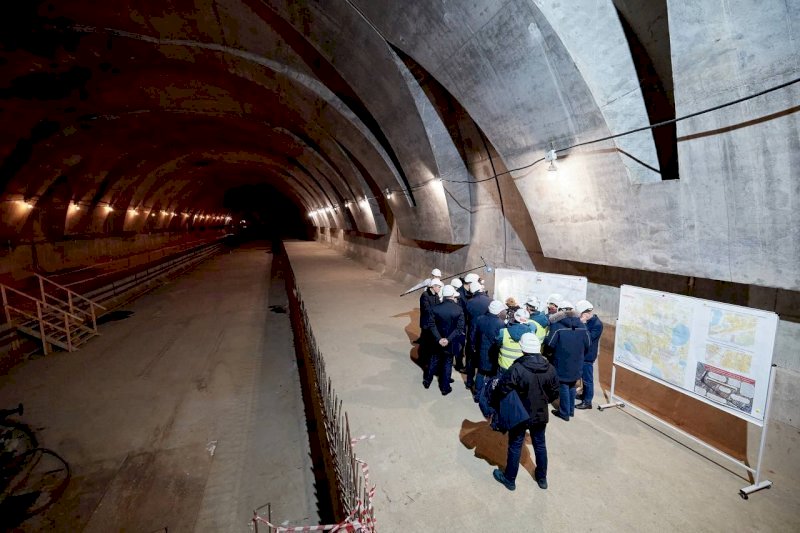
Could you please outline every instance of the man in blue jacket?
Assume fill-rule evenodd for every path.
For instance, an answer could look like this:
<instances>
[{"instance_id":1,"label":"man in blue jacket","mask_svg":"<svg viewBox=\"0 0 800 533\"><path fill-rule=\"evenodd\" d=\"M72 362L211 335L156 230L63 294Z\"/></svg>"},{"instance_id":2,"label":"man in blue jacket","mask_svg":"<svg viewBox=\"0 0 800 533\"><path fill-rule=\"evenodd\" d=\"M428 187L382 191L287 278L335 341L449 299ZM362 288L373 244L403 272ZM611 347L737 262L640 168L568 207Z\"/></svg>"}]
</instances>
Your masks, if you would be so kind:
<instances>
[{"instance_id":1,"label":"man in blue jacket","mask_svg":"<svg viewBox=\"0 0 800 533\"><path fill-rule=\"evenodd\" d=\"M521 449L524 442L526 431L530 431L536 465L534 473L534 478L541 489L547 489L547 471L548 465L545 435L546 426L549 420L548 405L559 398L559 384L555 369L540 353L540 342L534 333L525 333L520 340L522 354L501 377L498 383L492 400L495 405L512 390L516 391L530 418L525 422L509 429L507 459L505 471L496 468L493 472L494 478L509 490L515 490L515 480L517 476Z\"/></svg>"},{"instance_id":2,"label":"man in blue jacket","mask_svg":"<svg viewBox=\"0 0 800 533\"><path fill-rule=\"evenodd\" d=\"M466 379L465 384L466 388L472 390L474 387L474 379L475 369L477 365L479 354L477 342L477 331L475 325L478 318L486 313L492 300L485 292L481 284L477 281L470 284L469 289L473 296L466 304L467 312L466 320L467 328L466 357Z\"/></svg>"},{"instance_id":3,"label":"man in blue jacket","mask_svg":"<svg viewBox=\"0 0 800 533\"><path fill-rule=\"evenodd\" d=\"M464 362L464 355L466 340L464 336L457 341L458 345L454 349L455 358L454 365L455 370L462 373L465 369ZM450 284L455 288L458 294L458 301L465 315L465 321L467 313L466 304L466 291L460 278L456 277L451 280Z\"/></svg>"},{"instance_id":4,"label":"man in blue jacket","mask_svg":"<svg viewBox=\"0 0 800 533\"><path fill-rule=\"evenodd\" d=\"M582 300L576 303L576 311L580 314L579 318L585 325L587 329L591 343L588 351L585 356L582 371L583 393L578 403L574 408L583 410L592 408L592 404L594 388L594 381L593 372L594 364L598 356L599 346L599 341L603 331L603 325L599 318L593 313L593 306L588 300Z\"/></svg>"},{"instance_id":5,"label":"man in blue jacket","mask_svg":"<svg viewBox=\"0 0 800 533\"><path fill-rule=\"evenodd\" d=\"M474 397L476 401L485 384L486 380L494 376L497 372L498 354L498 345L495 340L499 332L505 325L504 318L506 310L506 306L498 300L492 300L486 313L478 318L475 323L478 349L477 375L475 381L476 391Z\"/></svg>"},{"instance_id":6,"label":"man in blue jacket","mask_svg":"<svg viewBox=\"0 0 800 533\"><path fill-rule=\"evenodd\" d=\"M420 317L419 324L421 329L421 333L418 342L418 362L423 369L427 368L430 358L431 352L434 347L432 338L427 327L430 317L432 308L440 303L439 292L440 294L443 284L439 278L434 278L420 296Z\"/></svg>"},{"instance_id":7,"label":"man in blue jacket","mask_svg":"<svg viewBox=\"0 0 800 533\"><path fill-rule=\"evenodd\" d=\"M430 314L426 328L430 333L434 342L430 363L423 379L423 386L428 389L433 379L434 375L438 375L440 390L443 396L452 392L450 381L452 369L454 340L460 335L464 335L464 315L460 305L456 302L457 298L457 290L450 285L446 285L442 290L443 302L433 308Z\"/></svg>"},{"instance_id":8,"label":"man in blue jacket","mask_svg":"<svg viewBox=\"0 0 800 533\"><path fill-rule=\"evenodd\" d=\"M552 354L553 359L560 385L560 396L559 409L551 412L566 422L574 415L576 392L576 382L581 377L584 360L591 344L588 331L570 302L565 301L559 304L559 311L550 317L550 330L545 340L545 351Z\"/></svg>"}]
</instances>

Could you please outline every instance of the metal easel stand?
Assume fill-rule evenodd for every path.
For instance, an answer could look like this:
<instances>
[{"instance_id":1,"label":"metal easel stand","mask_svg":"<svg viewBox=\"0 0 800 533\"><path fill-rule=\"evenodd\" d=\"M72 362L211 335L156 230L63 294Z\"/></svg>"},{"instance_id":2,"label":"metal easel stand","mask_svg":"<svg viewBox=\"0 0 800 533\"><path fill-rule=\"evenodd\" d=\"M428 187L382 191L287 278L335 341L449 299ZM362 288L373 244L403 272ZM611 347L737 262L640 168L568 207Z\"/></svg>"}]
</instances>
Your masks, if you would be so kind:
<instances>
[{"instance_id":1,"label":"metal easel stand","mask_svg":"<svg viewBox=\"0 0 800 533\"><path fill-rule=\"evenodd\" d=\"M747 500L749 495L760 490L771 488L772 484L771 480L761 480L761 473L763 454L765 446L773 391L776 364L771 366L765 410L765 415L761 431L761 435L756 467L752 468L741 461L686 432L672 425L644 410L623 400L615 395L616 365L612 364L612 376L609 403L598 405L599 411L614 407L630 407L669 427L681 435L743 468L749 472L755 475L754 483L739 490L741 498Z\"/></svg>"}]
</instances>

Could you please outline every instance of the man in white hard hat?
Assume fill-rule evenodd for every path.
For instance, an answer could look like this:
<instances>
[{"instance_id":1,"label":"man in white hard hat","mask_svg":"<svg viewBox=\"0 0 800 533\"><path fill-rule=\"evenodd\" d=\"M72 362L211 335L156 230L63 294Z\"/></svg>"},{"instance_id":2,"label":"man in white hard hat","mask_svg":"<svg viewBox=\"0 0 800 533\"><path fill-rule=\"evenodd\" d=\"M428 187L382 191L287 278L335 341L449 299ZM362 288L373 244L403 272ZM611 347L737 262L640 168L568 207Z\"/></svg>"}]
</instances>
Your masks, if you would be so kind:
<instances>
[{"instance_id":1,"label":"man in white hard hat","mask_svg":"<svg viewBox=\"0 0 800 533\"><path fill-rule=\"evenodd\" d=\"M578 313L574 311L572 303L565 300L558 304L562 310L550 317L551 325L544 343L544 355L552 357L553 362L560 384L560 396L559 409L551 412L566 422L574 415L575 401L577 393L576 384L582 373L583 362L591 344L587 329L579 318Z\"/></svg>"},{"instance_id":2,"label":"man in white hard hat","mask_svg":"<svg viewBox=\"0 0 800 533\"><path fill-rule=\"evenodd\" d=\"M557 293L552 293L548 298L546 303L547 305L547 315L548 317L558 311L558 307L560 302L564 299L563 296Z\"/></svg>"},{"instance_id":3,"label":"man in white hard hat","mask_svg":"<svg viewBox=\"0 0 800 533\"><path fill-rule=\"evenodd\" d=\"M594 387L593 371L595 362L598 356L600 338L603 331L603 325L599 318L593 313L594 306L587 300L579 300L576 305L575 310L579 313L579 317L582 323L584 323L587 329L591 343L589 349L584 358L582 373L583 389L583 394L578 399L578 403L574 408L582 410L590 410L592 406Z\"/></svg>"},{"instance_id":4,"label":"man in white hard hat","mask_svg":"<svg viewBox=\"0 0 800 533\"><path fill-rule=\"evenodd\" d=\"M424 290L420 296L420 317L419 324L421 329L421 333L417 343L419 344L418 357L418 363L426 368L429 360L432 343L430 333L426 329L432 308L440 303L440 299L439 294L443 286L443 282L437 278L433 278L428 287Z\"/></svg>"},{"instance_id":5,"label":"man in white hard hat","mask_svg":"<svg viewBox=\"0 0 800 533\"><path fill-rule=\"evenodd\" d=\"M466 316L467 330L467 337L465 353L466 357L466 368L464 369L466 374L465 387L474 392L475 383L474 378L475 370L477 366L479 354L476 332L476 322L478 318L486 313L492 300L484 291L482 286L477 280L470 284L469 290L473 295L466 305L467 312Z\"/></svg>"},{"instance_id":6,"label":"man in white hard hat","mask_svg":"<svg viewBox=\"0 0 800 533\"><path fill-rule=\"evenodd\" d=\"M428 319L427 329L431 334L434 342L430 362L423 377L423 387L429 388L434 376L438 376L440 390L442 395L447 395L452 391L451 384L451 376L453 356L453 341L459 336L464 335L464 315L460 306L457 302L457 291L450 284L442 288L443 302L432 309Z\"/></svg>"},{"instance_id":7,"label":"man in white hard hat","mask_svg":"<svg viewBox=\"0 0 800 533\"><path fill-rule=\"evenodd\" d=\"M524 441L526 432L530 431L536 465L534 473L534 477L540 489L548 489L547 472L548 462L545 435L546 426L549 420L548 405L559 398L559 383L555 369L540 353L540 342L533 333L524 333L519 342L522 353L499 380L492 399L494 405L498 405L501 399L512 391L516 391L529 417L527 421L508 430L508 447L505 471L498 469L493 470L493 477L509 490L516 490L515 481L519 467L520 454Z\"/></svg>"},{"instance_id":8,"label":"man in white hard hat","mask_svg":"<svg viewBox=\"0 0 800 533\"><path fill-rule=\"evenodd\" d=\"M442 277L442 273L440 269L436 268L434 268L431 273L432 277L435 278L440 278Z\"/></svg>"},{"instance_id":9,"label":"man in white hard hat","mask_svg":"<svg viewBox=\"0 0 800 533\"><path fill-rule=\"evenodd\" d=\"M530 295L526 300L525 304L531 320L535 321L543 327L541 328L546 328L550 325L546 315L540 310L540 300L534 295Z\"/></svg>"},{"instance_id":10,"label":"man in white hard hat","mask_svg":"<svg viewBox=\"0 0 800 533\"><path fill-rule=\"evenodd\" d=\"M500 330L504 328L505 324L504 320L507 306L498 300L492 300L485 314L477 318L475 322L477 354L476 363L477 374L475 380L475 393L473 397L476 402L487 380L493 377L497 372L498 346L495 340Z\"/></svg>"}]
</instances>

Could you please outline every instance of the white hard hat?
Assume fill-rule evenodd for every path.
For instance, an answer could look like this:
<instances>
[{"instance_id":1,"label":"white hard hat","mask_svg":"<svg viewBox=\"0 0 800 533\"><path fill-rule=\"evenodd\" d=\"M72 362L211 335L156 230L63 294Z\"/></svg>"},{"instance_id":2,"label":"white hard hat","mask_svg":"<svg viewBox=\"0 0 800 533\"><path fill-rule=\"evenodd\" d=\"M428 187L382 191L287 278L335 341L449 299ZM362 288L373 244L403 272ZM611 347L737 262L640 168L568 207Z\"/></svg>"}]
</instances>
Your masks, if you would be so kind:
<instances>
[{"instance_id":1,"label":"white hard hat","mask_svg":"<svg viewBox=\"0 0 800 533\"><path fill-rule=\"evenodd\" d=\"M581 300L577 302L575 309L577 311L580 313L587 311L593 310L594 306L587 300Z\"/></svg>"},{"instance_id":2,"label":"white hard hat","mask_svg":"<svg viewBox=\"0 0 800 533\"><path fill-rule=\"evenodd\" d=\"M451 297L458 296L458 292L457 292L456 288L451 285L445 285L443 289L442 290L442 296L445 298Z\"/></svg>"},{"instance_id":3,"label":"white hard hat","mask_svg":"<svg viewBox=\"0 0 800 533\"><path fill-rule=\"evenodd\" d=\"M463 284L459 278L453 278L450 283L450 285L456 288L461 288Z\"/></svg>"},{"instance_id":4,"label":"white hard hat","mask_svg":"<svg viewBox=\"0 0 800 533\"><path fill-rule=\"evenodd\" d=\"M477 274L473 273L468 273L464 278L465 285L466 284L468 284L479 281L479 277Z\"/></svg>"},{"instance_id":5,"label":"white hard hat","mask_svg":"<svg viewBox=\"0 0 800 533\"><path fill-rule=\"evenodd\" d=\"M430 283L430 286L434 286L437 285L441 287L444 285L442 281L441 280L437 278L433 278Z\"/></svg>"},{"instance_id":6,"label":"white hard hat","mask_svg":"<svg viewBox=\"0 0 800 533\"><path fill-rule=\"evenodd\" d=\"M574 309L574 307L572 303L567 300L563 300L558 304L557 304L559 309Z\"/></svg>"},{"instance_id":7,"label":"white hard hat","mask_svg":"<svg viewBox=\"0 0 800 533\"><path fill-rule=\"evenodd\" d=\"M432 276L438 278L440 278L442 274L440 270L438 268L434 268L431 273Z\"/></svg>"},{"instance_id":8,"label":"white hard hat","mask_svg":"<svg viewBox=\"0 0 800 533\"><path fill-rule=\"evenodd\" d=\"M479 292L483 290L483 286L477 281L474 281L469 284L469 289L473 294Z\"/></svg>"},{"instance_id":9,"label":"white hard hat","mask_svg":"<svg viewBox=\"0 0 800 533\"><path fill-rule=\"evenodd\" d=\"M541 345L539 340L534 333L524 333L521 337L519 342L520 348L524 353L531 354L540 353Z\"/></svg>"},{"instance_id":10,"label":"white hard hat","mask_svg":"<svg viewBox=\"0 0 800 533\"><path fill-rule=\"evenodd\" d=\"M498 300L493 300L490 304L488 309L490 313L496 315L503 311L507 309L506 305L502 302Z\"/></svg>"},{"instance_id":11,"label":"white hard hat","mask_svg":"<svg viewBox=\"0 0 800 533\"><path fill-rule=\"evenodd\" d=\"M522 323L524 323L528 321L530 317L529 313L524 309L520 308L514 313L514 318L517 322Z\"/></svg>"},{"instance_id":12,"label":"white hard hat","mask_svg":"<svg viewBox=\"0 0 800 533\"><path fill-rule=\"evenodd\" d=\"M554 304L558 306L561 301L563 300L563 296L557 293L554 293L549 296L547 300L547 304Z\"/></svg>"},{"instance_id":13,"label":"white hard hat","mask_svg":"<svg viewBox=\"0 0 800 533\"><path fill-rule=\"evenodd\" d=\"M540 303L538 299L535 295L532 295L528 297L526 301L526 305L528 305L534 308L534 309L538 309L540 305Z\"/></svg>"}]
</instances>

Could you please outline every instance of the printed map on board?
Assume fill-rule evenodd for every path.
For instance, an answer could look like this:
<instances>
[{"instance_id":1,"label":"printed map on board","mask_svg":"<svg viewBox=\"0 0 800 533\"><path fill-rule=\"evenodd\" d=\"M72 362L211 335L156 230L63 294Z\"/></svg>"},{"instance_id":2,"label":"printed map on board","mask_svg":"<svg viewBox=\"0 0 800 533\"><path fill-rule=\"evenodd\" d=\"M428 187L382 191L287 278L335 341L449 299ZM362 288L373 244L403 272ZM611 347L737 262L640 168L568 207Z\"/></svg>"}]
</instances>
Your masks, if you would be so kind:
<instances>
[{"instance_id":1,"label":"printed map on board","mask_svg":"<svg viewBox=\"0 0 800 533\"><path fill-rule=\"evenodd\" d=\"M751 372L753 354L741 351L728 347L712 343L707 343L705 354L705 362L713 366L727 370L748 374Z\"/></svg>"},{"instance_id":2,"label":"printed map on board","mask_svg":"<svg viewBox=\"0 0 800 533\"><path fill-rule=\"evenodd\" d=\"M712 309L708 335L710 340L731 344L747 349L751 349L755 346L756 333L758 322L757 317L727 311L720 309Z\"/></svg>"},{"instance_id":3,"label":"printed map on board","mask_svg":"<svg viewBox=\"0 0 800 533\"><path fill-rule=\"evenodd\" d=\"M677 301L655 295L641 294L636 298L621 303L616 345L619 361L678 386L683 386L689 351L689 341L691 334L687 309Z\"/></svg>"}]
</instances>

